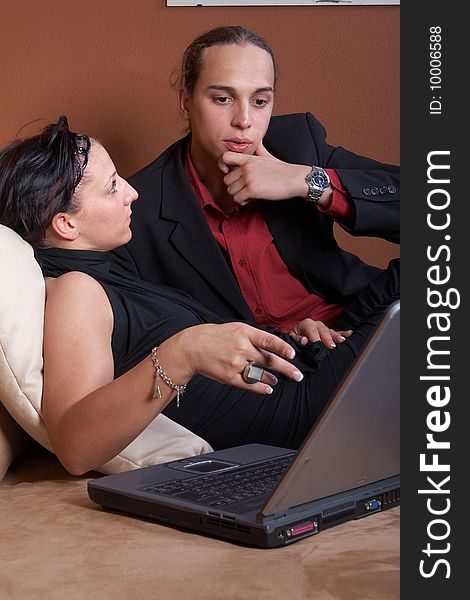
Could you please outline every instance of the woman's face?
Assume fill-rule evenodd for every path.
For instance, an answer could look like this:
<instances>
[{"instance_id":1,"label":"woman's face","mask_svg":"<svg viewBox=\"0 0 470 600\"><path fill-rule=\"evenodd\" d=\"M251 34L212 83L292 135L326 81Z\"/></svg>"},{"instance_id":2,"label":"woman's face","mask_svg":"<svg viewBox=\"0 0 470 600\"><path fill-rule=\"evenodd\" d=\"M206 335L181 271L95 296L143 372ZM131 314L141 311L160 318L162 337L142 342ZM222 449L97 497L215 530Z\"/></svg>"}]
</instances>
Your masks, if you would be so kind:
<instances>
[{"instance_id":1,"label":"woman's face","mask_svg":"<svg viewBox=\"0 0 470 600\"><path fill-rule=\"evenodd\" d=\"M116 169L108 153L98 142L94 141L89 155L89 159L82 182L77 188L76 193L81 208L70 216L77 227L78 235L74 246L78 248L97 250L110 250L126 243L130 240L131 205L138 197L136 190L117 174Z\"/></svg>"},{"instance_id":2,"label":"woman's face","mask_svg":"<svg viewBox=\"0 0 470 600\"><path fill-rule=\"evenodd\" d=\"M212 46L203 50L202 61L202 68L192 94L182 91L180 97L180 106L184 117L190 121L191 129L191 155L196 166L209 168L215 165L223 152L230 151L253 154L267 131L273 108L274 84L274 68L272 58L268 52L256 46L229 44Z\"/></svg>"}]
</instances>

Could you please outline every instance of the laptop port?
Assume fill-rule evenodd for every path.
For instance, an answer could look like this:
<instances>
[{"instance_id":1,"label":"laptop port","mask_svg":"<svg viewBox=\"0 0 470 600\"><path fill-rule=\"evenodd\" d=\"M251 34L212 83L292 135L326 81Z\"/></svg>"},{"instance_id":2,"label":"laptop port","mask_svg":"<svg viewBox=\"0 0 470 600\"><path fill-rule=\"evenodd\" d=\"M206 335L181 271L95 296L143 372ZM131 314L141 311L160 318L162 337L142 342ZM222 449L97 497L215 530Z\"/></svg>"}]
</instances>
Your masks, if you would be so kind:
<instances>
[{"instance_id":1,"label":"laptop port","mask_svg":"<svg viewBox=\"0 0 470 600\"><path fill-rule=\"evenodd\" d=\"M375 498L368 500L364 505L364 510L368 512L371 512L380 510L382 506L382 504L381 500L377 498Z\"/></svg>"},{"instance_id":2,"label":"laptop port","mask_svg":"<svg viewBox=\"0 0 470 600\"><path fill-rule=\"evenodd\" d=\"M304 535L309 535L318 532L318 524L314 521L309 521L297 525L290 528L285 531L286 537L292 539Z\"/></svg>"}]
</instances>

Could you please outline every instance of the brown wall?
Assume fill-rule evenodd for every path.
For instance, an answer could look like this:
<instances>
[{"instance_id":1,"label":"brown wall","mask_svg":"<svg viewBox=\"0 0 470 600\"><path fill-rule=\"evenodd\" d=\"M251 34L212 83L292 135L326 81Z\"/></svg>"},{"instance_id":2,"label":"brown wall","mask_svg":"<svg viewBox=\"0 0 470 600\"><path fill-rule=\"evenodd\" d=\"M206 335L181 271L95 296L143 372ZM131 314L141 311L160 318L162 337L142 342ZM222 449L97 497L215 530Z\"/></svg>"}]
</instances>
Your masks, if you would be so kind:
<instances>
[{"instance_id":1,"label":"brown wall","mask_svg":"<svg viewBox=\"0 0 470 600\"><path fill-rule=\"evenodd\" d=\"M267 38L272 45L278 61L279 75L275 114L310 110L323 122L328 132L328 141L386 162L399 163L399 6L330 6L206 8L167 8L162 0L0 0L0 38L3 42L0 57L0 145L15 137L19 129L33 120L41 119L23 130L25 136L65 113L72 127L99 138L108 149L122 175L127 176L145 165L181 134L182 124L177 110L176 93L170 87L169 80L186 45L199 33L218 25L237 24L249 27ZM343 243L376 264L382 265L398 252L398 247L371 239L348 241L340 234Z\"/></svg>"}]
</instances>

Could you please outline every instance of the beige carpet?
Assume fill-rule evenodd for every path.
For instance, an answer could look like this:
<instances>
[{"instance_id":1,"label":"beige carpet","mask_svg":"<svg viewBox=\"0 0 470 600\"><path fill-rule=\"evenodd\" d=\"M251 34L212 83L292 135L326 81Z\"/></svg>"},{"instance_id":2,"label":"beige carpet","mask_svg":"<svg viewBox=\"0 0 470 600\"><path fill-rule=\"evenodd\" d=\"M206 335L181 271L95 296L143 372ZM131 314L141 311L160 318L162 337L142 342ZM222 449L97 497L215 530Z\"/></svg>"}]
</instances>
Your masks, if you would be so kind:
<instances>
[{"instance_id":1,"label":"beige carpet","mask_svg":"<svg viewBox=\"0 0 470 600\"><path fill-rule=\"evenodd\" d=\"M399 598L399 508L359 520L340 525L288 547L270 550L252 549L170 528L136 518L107 512L92 503L86 493L87 477L77 478L68 475L52 455L36 449L34 454L14 464L0 485L0 598L7 600L105 600L109 599L140 600L154 599L229 600L308 600L388 600Z\"/></svg>"}]
</instances>

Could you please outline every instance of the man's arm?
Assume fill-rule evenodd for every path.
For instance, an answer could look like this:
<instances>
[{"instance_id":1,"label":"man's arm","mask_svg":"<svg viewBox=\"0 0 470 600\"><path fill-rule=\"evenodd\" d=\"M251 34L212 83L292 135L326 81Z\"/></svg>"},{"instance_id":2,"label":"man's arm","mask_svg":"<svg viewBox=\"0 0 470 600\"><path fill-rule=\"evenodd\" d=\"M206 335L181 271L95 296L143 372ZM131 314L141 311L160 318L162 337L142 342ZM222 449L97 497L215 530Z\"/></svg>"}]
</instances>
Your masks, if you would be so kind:
<instances>
[{"instance_id":1,"label":"man's arm","mask_svg":"<svg viewBox=\"0 0 470 600\"><path fill-rule=\"evenodd\" d=\"M243 205L253 199L276 201L298 197L307 198L308 188L305 177L313 165L334 170L351 207L348 219L339 219L335 213L331 215L346 230L353 235L378 236L394 242L399 242L399 168L357 155L341 147L334 147L326 143L326 132L322 124L310 114L273 117L272 124L265 139L270 151L260 145L254 156L230 152L223 153L218 165L226 174L224 180L230 193L238 203ZM321 210L329 210L332 200L332 190L330 186L319 199L318 206Z\"/></svg>"},{"instance_id":2,"label":"man's arm","mask_svg":"<svg viewBox=\"0 0 470 600\"><path fill-rule=\"evenodd\" d=\"M280 117L279 123L274 123L273 133L276 138L284 134L284 144L276 143L282 157L293 150L291 137L287 138L290 143L287 145L285 132L286 127L297 132L299 143L302 147L303 159L309 157L313 160L318 160L318 166L334 170L353 207L355 216L354 221L336 219L340 226L354 236L369 236L380 237L395 243L400 242L400 170L398 166L384 163L354 153L340 146L334 147L326 142L327 135L324 126L310 113L295 115L288 115L285 124ZM307 129L310 137L309 141L306 136Z\"/></svg>"}]
</instances>

